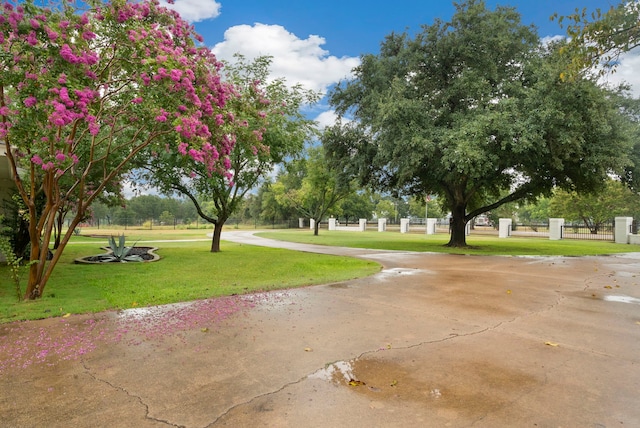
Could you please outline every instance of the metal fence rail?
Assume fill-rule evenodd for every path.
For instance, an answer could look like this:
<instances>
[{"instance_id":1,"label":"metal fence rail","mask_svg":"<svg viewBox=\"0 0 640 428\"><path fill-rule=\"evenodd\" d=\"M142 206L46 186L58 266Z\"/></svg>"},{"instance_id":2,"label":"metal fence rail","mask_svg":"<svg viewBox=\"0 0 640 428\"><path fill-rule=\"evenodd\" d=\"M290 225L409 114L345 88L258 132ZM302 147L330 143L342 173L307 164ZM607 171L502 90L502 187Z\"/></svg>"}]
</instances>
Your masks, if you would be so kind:
<instances>
[{"instance_id":1,"label":"metal fence rail","mask_svg":"<svg viewBox=\"0 0 640 428\"><path fill-rule=\"evenodd\" d=\"M612 222L601 225L597 227L591 228L584 224L580 224L564 225L562 232L562 239L569 239L592 240L614 241L615 238L614 233L614 225Z\"/></svg>"},{"instance_id":2,"label":"metal fence rail","mask_svg":"<svg viewBox=\"0 0 640 428\"><path fill-rule=\"evenodd\" d=\"M512 236L520 236L543 237L549 237L549 225L546 223L522 223L520 224L514 224L512 227Z\"/></svg>"}]
</instances>

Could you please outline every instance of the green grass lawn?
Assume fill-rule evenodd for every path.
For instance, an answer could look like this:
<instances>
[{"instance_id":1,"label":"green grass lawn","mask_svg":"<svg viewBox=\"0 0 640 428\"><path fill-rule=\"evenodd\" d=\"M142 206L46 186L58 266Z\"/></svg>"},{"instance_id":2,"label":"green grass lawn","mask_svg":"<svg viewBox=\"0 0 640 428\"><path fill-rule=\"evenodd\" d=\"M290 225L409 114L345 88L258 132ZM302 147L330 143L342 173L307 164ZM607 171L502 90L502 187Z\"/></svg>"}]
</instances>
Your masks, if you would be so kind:
<instances>
[{"instance_id":1,"label":"green grass lawn","mask_svg":"<svg viewBox=\"0 0 640 428\"><path fill-rule=\"evenodd\" d=\"M629 245L616 244L612 242L602 241L570 240L551 241L547 238L520 238L516 237L502 238L486 235L472 235L466 238L470 248L450 248L445 246L449 239L449 234L424 235L424 234L368 231L364 232L334 231L321 230L318 236L314 236L312 232L307 230L292 229L279 231L259 232L258 236L286 241L333 246L408 251L484 255L577 256L600 255L640 251L640 247Z\"/></svg>"},{"instance_id":2,"label":"green grass lawn","mask_svg":"<svg viewBox=\"0 0 640 428\"><path fill-rule=\"evenodd\" d=\"M141 233L137 231L127 232L127 245L138 240L138 245L146 246L145 242L170 239L175 241L149 244L160 248L157 252L162 258L159 262L92 265L73 264L75 258L103 253L100 247L106 245L106 239L73 236L44 291L44 296L36 301L18 302L13 284L9 279L9 272L7 266L0 266L0 322L51 317L72 313L86 313L179 302L212 297L335 282L370 275L378 271L381 267L376 263L356 259L250 246L223 242L221 253L209 253L210 240L206 238L206 230L190 233ZM178 239L201 238L205 240L194 242L180 242Z\"/></svg>"},{"instance_id":3,"label":"green grass lawn","mask_svg":"<svg viewBox=\"0 0 640 428\"><path fill-rule=\"evenodd\" d=\"M209 253L210 241L206 234L210 230L156 228L152 230L144 229L82 229L82 235L73 237L45 290L43 298L32 302L18 302L7 266L0 266L0 322L60 316L69 313L87 313L179 302L212 297L335 282L366 276L379 271L379 264L356 259L250 246L223 242L221 253ZM306 230L292 229L279 231L259 232L260 236L289 241L324 245L409 251L486 255L581 256L610 254L635 251L637 247L602 241L586 241L572 240L552 241L541 238L522 238L512 237L505 239L484 235L473 235L467 238L471 248L460 249L445 247L449 235L402 234L395 232L350 232L321 230L319 237ZM128 244L159 246L158 254L163 258L158 262L99 265L81 265L73 263L74 258L102 253L101 247L107 244L105 236L122 234L126 235Z\"/></svg>"}]
</instances>

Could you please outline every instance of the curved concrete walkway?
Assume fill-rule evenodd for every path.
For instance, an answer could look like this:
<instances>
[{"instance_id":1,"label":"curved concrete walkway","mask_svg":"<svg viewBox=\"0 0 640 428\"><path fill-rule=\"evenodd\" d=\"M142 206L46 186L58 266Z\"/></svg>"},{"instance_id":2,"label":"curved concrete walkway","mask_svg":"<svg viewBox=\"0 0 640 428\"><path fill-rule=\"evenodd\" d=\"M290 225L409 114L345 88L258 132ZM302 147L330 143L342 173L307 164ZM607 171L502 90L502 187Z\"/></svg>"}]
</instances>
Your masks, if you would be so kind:
<instances>
[{"instance_id":1,"label":"curved concrete walkway","mask_svg":"<svg viewBox=\"0 0 640 428\"><path fill-rule=\"evenodd\" d=\"M24 323L0 329L0 418L2 426L93 427L176 427L407 427L631 427L640 426L640 257L636 254L605 257L555 258L479 257L352 249L283 243L257 238L246 232L224 233L224 239L248 244L274 246L305 251L361 257L379 262L385 267L377 276L347 282L191 304ZM18 344L35 332L45 331L53 337L37 340L62 343L71 336L77 340L67 347L78 352L35 357L25 369L11 363L8 351L25 352Z\"/></svg>"}]
</instances>

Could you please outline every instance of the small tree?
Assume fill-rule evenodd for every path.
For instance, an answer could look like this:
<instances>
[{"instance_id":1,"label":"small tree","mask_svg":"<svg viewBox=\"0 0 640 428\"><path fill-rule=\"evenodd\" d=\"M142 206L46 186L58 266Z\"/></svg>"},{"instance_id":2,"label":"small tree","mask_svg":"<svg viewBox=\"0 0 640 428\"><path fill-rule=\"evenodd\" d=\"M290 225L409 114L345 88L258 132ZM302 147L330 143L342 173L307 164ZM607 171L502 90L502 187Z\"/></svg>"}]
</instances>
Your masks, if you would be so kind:
<instances>
[{"instance_id":1,"label":"small tree","mask_svg":"<svg viewBox=\"0 0 640 428\"><path fill-rule=\"evenodd\" d=\"M227 86L221 83L218 73L220 65L208 48L195 45L201 39L190 26L176 14L152 1L133 3L117 0L109 4L96 0L89 0L83 3L89 9L79 10L71 0L61 0L50 8L36 6L32 0L27 0L16 7L4 1L0 13L0 135L7 147L7 155L18 191L28 211L31 247L29 259L31 263L25 299L39 298L74 229L85 216L90 205L105 189L108 184L123 174L131 160L145 148L159 141L178 147L193 157L211 159L210 167L224 168L213 161L217 153L229 151L232 141L213 140L225 146L217 148L207 142L216 130L204 124L203 120L219 113L229 95ZM47 261L48 248L57 215L70 203L74 205L74 213L52 259ZM45 201L41 209L36 204L41 195Z\"/></svg>"},{"instance_id":2,"label":"small tree","mask_svg":"<svg viewBox=\"0 0 640 428\"><path fill-rule=\"evenodd\" d=\"M518 216L521 220L525 222L538 223L547 223L550 217L551 217L549 209L550 199L546 197L541 197L534 203L528 203L524 204L519 208L518 212Z\"/></svg>"},{"instance_id":3,"label":"small tree","mask_svg":"<svg viewBox=\"0 0 640 428\"><path fill-rule=\"evenodd\" d=\"M353 191L346 196L337 206L337 208L331 211L336 213L336 217L343 217L348 224L351 221L357 223L360 218L371 218L374 211L374 207L371 193L364 191Z\"/></svg>"},{"instance_id":4,"label":"small tree","mask_svg":"<svg viewBox=\"0 0 640 428\"><path fill-rule=\"evenodd\" d=\"M242 55L236 55L236 63L224 66L225 79L234 86L234 95L227 100L225 111L227 122L220 139L233 141L232 149L221 153L226 168L217 169L208 168L207 164L169 152L158 153L148 158L144 175L149 182L167 193L177 192L189 198L194 204L200 217L214 225L211 252L220 252L220 237L224 224L238 208L247 192L254 188L279 163L301 151L305 140L313 133L312 121L305 118L300 111L301 107L317 101L317 94L303 89L299 84L289 88L283 79L269 80L270 57L260 57L249 63ZM202 199L213 202L213 210L207 214L202 208ZM210 120L220 121L218 116Z\"/></svg>"},{"instance_id":5,"label":"small tree","mask_svg":"<svg viewBox=\"0 0 640 428\"><path fill-rule=\"evenodd\" d=\"M588 227L592 234L597 234L604 224L611 221L617 216L623 216L632 215L640 202L640 197L619 181L610 179L606 183L605 188L598 192L587 194L557 190L550 200L549 207L552 216L564 218L569 221L581 221Z\"/></svg>"},{"instance_id":6,"label":"small tree","mask_svg":"<svg viewBox=\"0 0 640 428\"><path fill-rule=\"evenodd\" d=\"M343 178L338 170L329 163L322 147L310 147L307 151L307 157L293 161L288 167L288 171L285 177L280 177L280 186L273 186L279 190L278 201L282 204L293 207L298 213L315 221L314 235L318 236L320 223L330 209L351 193L350 183ZM284 186L283 182L289 184Z\"/></svg>"}]
</instances>

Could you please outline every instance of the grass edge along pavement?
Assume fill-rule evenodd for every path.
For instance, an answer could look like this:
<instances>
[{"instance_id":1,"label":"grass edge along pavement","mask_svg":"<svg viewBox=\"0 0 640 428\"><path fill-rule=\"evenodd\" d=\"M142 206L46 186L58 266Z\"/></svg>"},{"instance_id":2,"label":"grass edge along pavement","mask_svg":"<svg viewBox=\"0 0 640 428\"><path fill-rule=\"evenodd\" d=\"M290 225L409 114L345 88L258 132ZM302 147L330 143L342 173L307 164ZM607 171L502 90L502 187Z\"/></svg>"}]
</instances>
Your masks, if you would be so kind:
<instances>
[{"instance_id":1,"label":"grass edge along pavement","mask_svg":"<svg viewBox=\"0 0 640 428\"><path fill-rule=\"evenodd\" d=\"M517 237L501 238L485 235L472 235L467 238L468 248L453 248L445 246L449 239L449 234L428 235L416 233L382 232L372 231L358 232L321 230L318 236L307 230L291 229L285 230L258 232L256 235L261 237L298 243L386 250L428 252L473 255L530 256L592 256L636 252L640 251L640 246L617 244L611 241L591 240L550 240L546 238L527 237L523 238Z\"/></svg>"},{"instance_id":2,"label":"grass edge along pavement","mask_svg":"<svg viewBox=\"0 0 640 428\"><path fill-rule=\"evenodd\" d=\"M68 313L92 313L108 310L156 305L214 297L335 282L366 276L379 271L379 264L344 257L326 256L242 245L224 242L222 253L213 254L209 252L210 241L203 230L175 230L158 228L153 230L131 229L127 230L85 229L82 236L74 236L53 276L43 299L27 302L17 302L7 266L0 265L0 323L22 320L62 316ZM427 235L414 233L322 231L318 237L307 230L259 231L258 236L295 242L348 247L477 255L584 256L634 252L637 247L604 241L585 241L571 240L553 241L543 238L500 238L482 235L469 237L470 248L449 248L444 246L448 240L448 234ZM139 245L160 240L158 252L163 260L149 264L124 264L120 266L87 266L73 264L73 258L102 253L108 235L126 233L128 243L135 242ZM92 239L89 234L100 235Z\"/></svg>"},{"instance_id":3,"label":"grass edge along pavement","mask_svg":"<svg viewBox=\"0 0 640 428\"><path fill-rule=\"evenodd\" d=\"M256 292L338 282L374 274L382 268L375 262L346 257L315 254L224 242L222 253L210 253L210 240L164 242L156 244L161 261L149 263L130 263L99 265L73 264L74 258L104 253L100 248L105 245L105 239L89 239L85 237L76 237L75 242L67 247L48 285L43 297L35 301L17 301L13 284L9 279L8 266L0 266L0 323L24 320L142 307ZM151 241L152 236L137 241L139 246ZM126 241L132 243L137 240L134 231ZM26 272L22 278L22 290L26 279Z\"/></svg>"}]
</instances>

